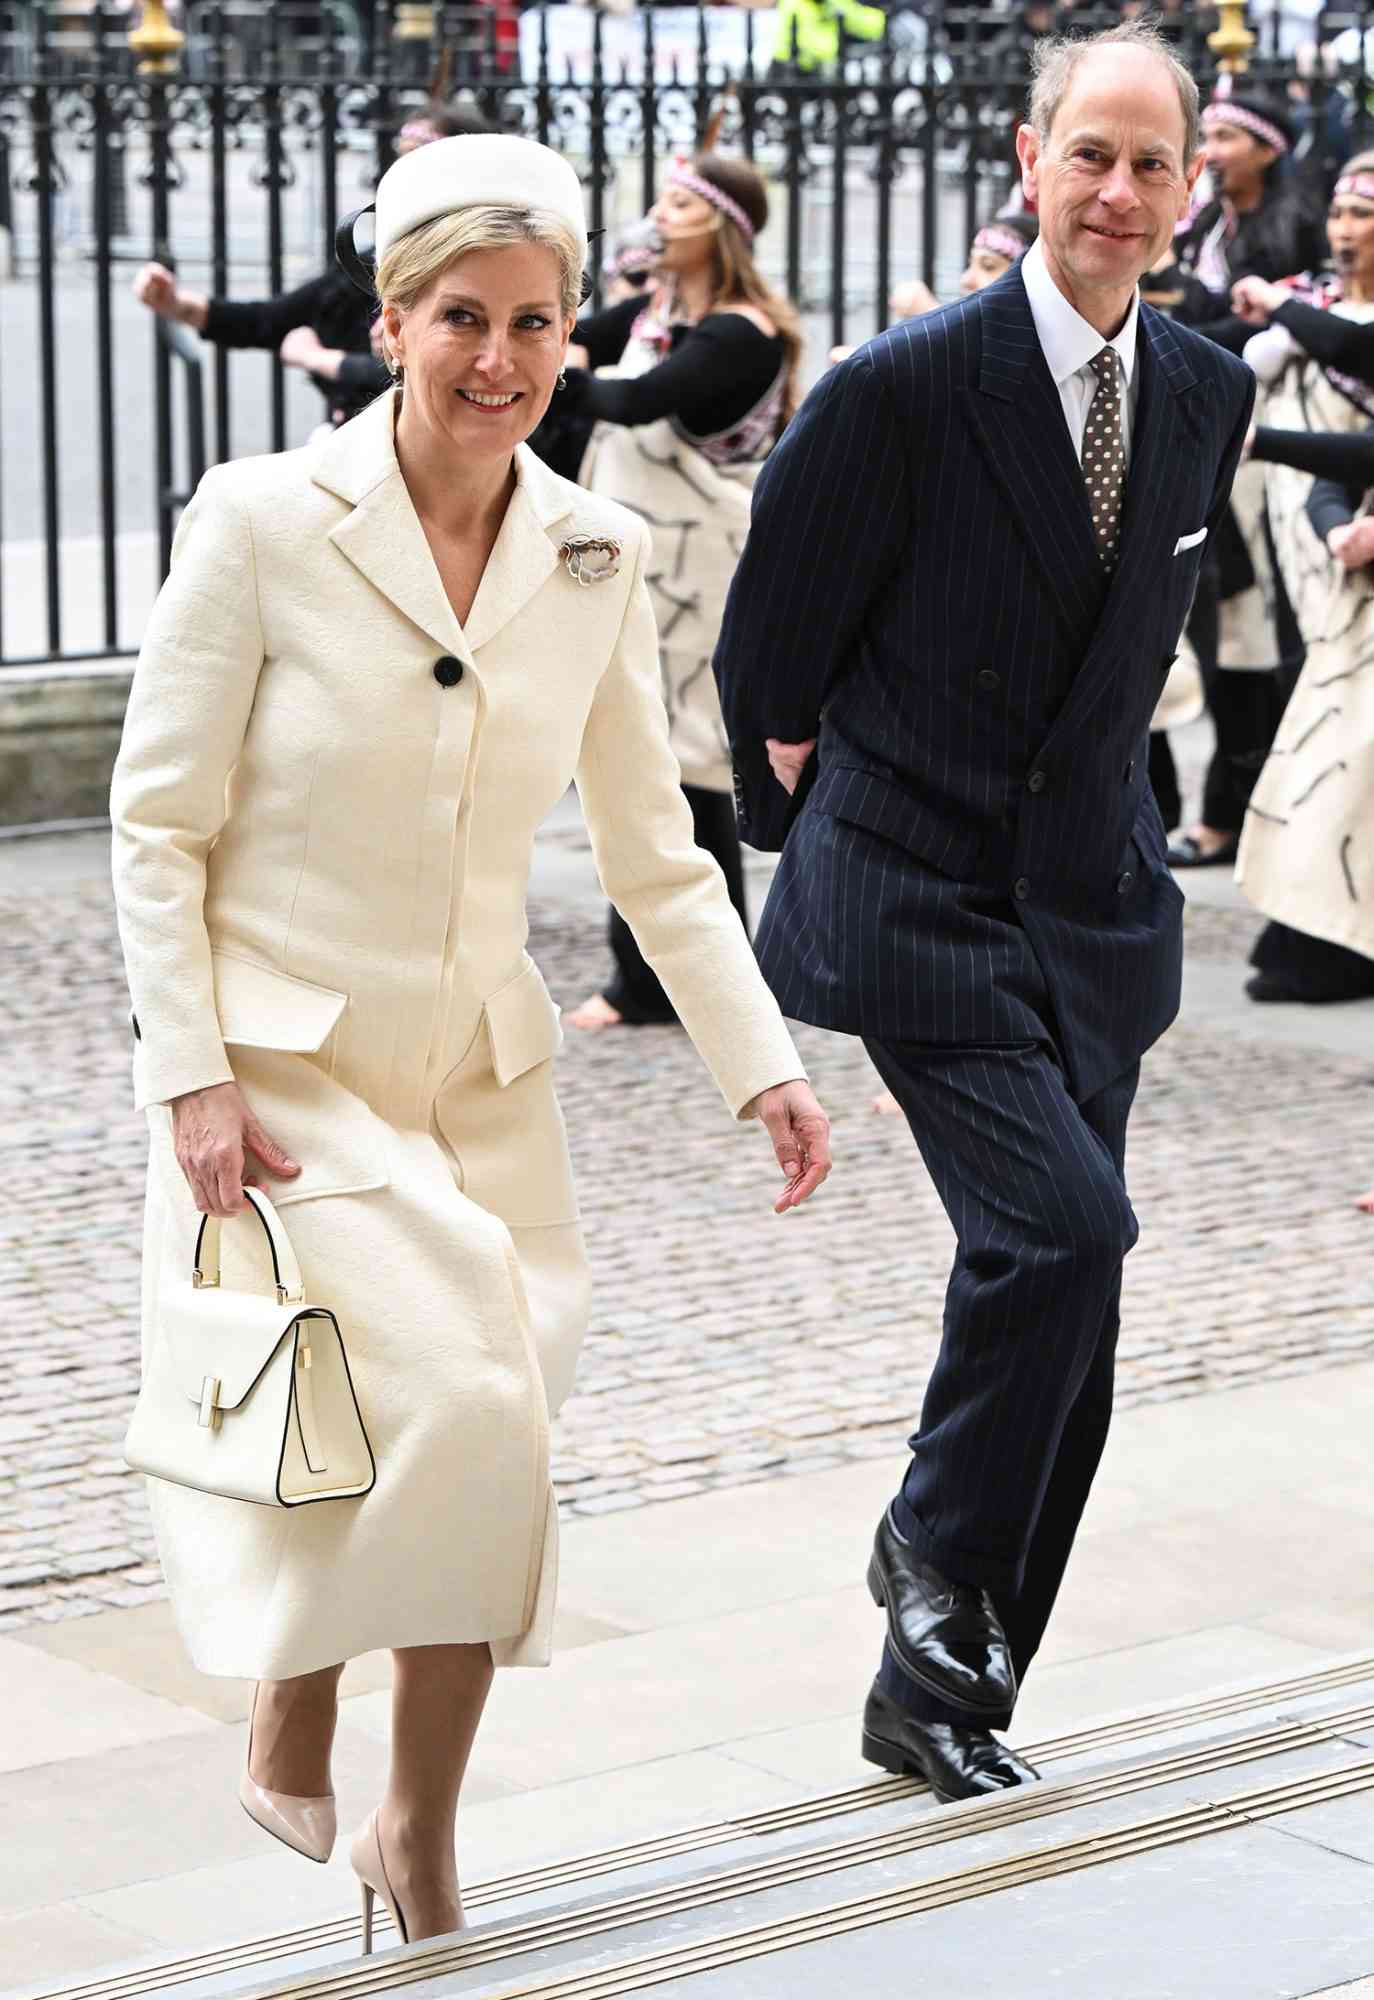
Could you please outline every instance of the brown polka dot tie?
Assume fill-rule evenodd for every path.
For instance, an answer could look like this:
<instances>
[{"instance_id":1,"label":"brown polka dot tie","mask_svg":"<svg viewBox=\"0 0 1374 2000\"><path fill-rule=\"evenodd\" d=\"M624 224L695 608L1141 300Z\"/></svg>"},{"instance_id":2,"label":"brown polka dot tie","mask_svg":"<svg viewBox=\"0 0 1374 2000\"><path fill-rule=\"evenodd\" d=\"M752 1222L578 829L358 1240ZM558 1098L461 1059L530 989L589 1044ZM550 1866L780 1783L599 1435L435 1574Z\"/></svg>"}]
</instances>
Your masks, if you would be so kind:
<instances>
[{"instance_id":1,"label":"brown polka dot tie","mask_svg":"<svg viewBox=\"0 0 1374 2000\"><path fill-rule=\"evenodd\" d=\"M1121 421L1120 375L1116 350L1108 345L1090 363L1098 382L1087 412L1082 453L1082 466L1090 507L1094 537L1100 560L1105 570L1111 572L1118 561L1126 470L1126 463Z\"/></svg>"}]
</instances>

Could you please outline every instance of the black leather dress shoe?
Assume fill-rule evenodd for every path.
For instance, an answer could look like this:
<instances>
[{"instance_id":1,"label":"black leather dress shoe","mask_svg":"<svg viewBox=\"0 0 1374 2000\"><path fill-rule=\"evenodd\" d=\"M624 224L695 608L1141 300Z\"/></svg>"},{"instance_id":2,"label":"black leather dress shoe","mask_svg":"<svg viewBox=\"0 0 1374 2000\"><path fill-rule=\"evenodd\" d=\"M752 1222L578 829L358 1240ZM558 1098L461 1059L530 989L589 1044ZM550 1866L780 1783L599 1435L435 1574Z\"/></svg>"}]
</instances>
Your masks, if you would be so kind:
<instances>
[{"instance_id":1,"label":"black leather dress shoe","mask_svg":"<svg viewBox=\"0 0 1374 2000\"><path fill-rule=\"evenodd\" d=\"M942 1701L977 1715L1008 1716L1016 1698L1016 1681L1006 1638L987 1591L950 1582L935 1568L919 1561L897 1532L888 1511L879 1524L866 1580L875 1603L887 1610L889 1646L902 1669L918 1685Z\"/></svg>"},{"instance_id":2,"label":"black leather dress shoe","mask_svg":"<svg viewBox=\"0 0 1374 2000\"><path fill-rule=\"evenodd\" d=\"M940 1802L988 1796L1020 1784L1037 1781L1041 1774L985 1729L924 1722L903 1713L875 1681L868 1697L863 1721L862 1754L866 1760L895 1775L923 1776Z\"/></svg>"}]
</instances>

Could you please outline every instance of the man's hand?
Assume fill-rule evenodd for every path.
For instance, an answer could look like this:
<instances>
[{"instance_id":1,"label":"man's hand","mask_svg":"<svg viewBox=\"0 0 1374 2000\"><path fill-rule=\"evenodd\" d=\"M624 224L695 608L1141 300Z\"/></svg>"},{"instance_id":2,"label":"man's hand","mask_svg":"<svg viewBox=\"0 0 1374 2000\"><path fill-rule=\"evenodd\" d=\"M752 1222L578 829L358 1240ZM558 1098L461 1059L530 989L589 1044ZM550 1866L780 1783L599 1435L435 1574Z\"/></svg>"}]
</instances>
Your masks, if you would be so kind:
<instances>
[{"instance_id":1,"label":"man's hand","mask_svg":"<svg viewBox=\"0 0 1374 2000\"><path fill-rule=\"evenodd\" d=\"M777 780L789 794L794 793L807 761L815 749L816 739L793 744L770 738L765 741L770 765Z\"/></svg>"},{"instance_id":2,"label":"man's hand","mask_svg":"<svg viewBox=\"0 0 1374 2000\"><path fill-rule=\"evenodd\" d=\"M1361 568L1374 560L1374 518L1366 518L1333 528L1327 535L1328 550L1347 571Z\"/></svg>"},{"instance_id":3,"label":"man's hand","mask_svg":"<svg viewBox=\"0 0 1374 2000\"><path fill-rule=\"evenodd\" d=\"M1293 297L1291 290L1286 286L1269 282L1253 275L1239 279L1232 288L1231 301L1233 311L1247 324L1260 328L1265 327L1280 307Z\"/></svg>"},{"instance_id":4,"label":"man's hand","mask_svg":"<svg viewBox=\"0 0 1374 2000\"><path fill-rule=\"evenodd\" d=\"M236 1082L229 1082L182 1094L171 1101L174 1150L200 1212L223 1217L239 1212L245 1206L244 1185L256 1185L258 1169L275 1178L294 1178L302 1169L262 1127Z\"/></svg>"},{"instance_id":5,"label":"man's hand","mask_svg":"<svg viewBox=\"0 0 1374 2000\"><path fill-rule=\"evenodd\" d=\"M800 1079L775 1086L757 1095L745 1108L745 1116L758 1116L766 1126L788 1185L773 1206L779 1215L800 1205L820 1186L831 1170L829 1122L809 1085Z\"/></svg>"}]
</instances>

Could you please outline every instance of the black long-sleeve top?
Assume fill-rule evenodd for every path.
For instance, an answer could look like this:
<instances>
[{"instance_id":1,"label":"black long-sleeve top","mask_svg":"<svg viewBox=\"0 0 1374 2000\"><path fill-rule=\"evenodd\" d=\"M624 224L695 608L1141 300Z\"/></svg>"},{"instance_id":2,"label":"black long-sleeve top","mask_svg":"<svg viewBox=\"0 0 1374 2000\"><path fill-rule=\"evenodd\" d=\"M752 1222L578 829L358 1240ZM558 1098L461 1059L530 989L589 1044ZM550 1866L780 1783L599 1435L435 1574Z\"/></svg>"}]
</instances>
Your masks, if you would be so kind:
<instances>
[{"instance_id":1,"label":"black long-sleeve top","mask_svg":"<svg viewBox=\"0 0 1374 2000\"><path fill-rule=\"evenodd\" d=\"M1306 513L1313 528L1324 544L1332 528L1345 525L1354 519L1362 496L1361 491L1349 487L1336 480L1316 479L1306 502Z\"/></svg>"},{"instance_id":2,"label":"black long-sleeve top","mask_svg":"<svg viewBox=\"0 0 1374 2000\"><path fill-rule=\"evenodd\" d=\"M1259 209L1238 216L1236 232L1226 247L1226 265L1232 281L1251 275L1274 281L1320 267L1328 255L1323 218L1298 190L1287 189L1270 195ZM1211 291L1188 267L1211 230L1216 226L1221 212L1219 203L1213 202L1201 213L1189 231L1176 242L1179 269L1168 270L1156 282L1161 290L1183 292L1182 300L1170 308L1173 318L1211 333L1211 322L1230 317L1229 294Z\"/></svg>"},{"instance_id":3,"label":"black long-sleeve top","mask_svg":"<svg viewBox=\"0 0 1374 2000\"><path fill-rule=\"evenodd\" d=\"M391 377L384 363L372 354L370 342L371 307L364 293L341 271L328 271L277 297L251 301L209 300L204 337L227 347L277 349L288 332L301 325L309 326L326 347L346 352L336 380L313 377L327 401L331 420L343 421L359 412L387 387Z\"/></svg>"},{"instance_id":4,"label":"black long-sleeve top","mask_svg":"<svg viewBox=\"0 0 1374 2000\"><path fill-rule=\"evenodd\" d=\"M1322 365L1374 385L1374 322L1358 323L1336 312L1295 299L1283 303L1269 323L1284 326L1311 357ZM1259 329L1233 314L1203 325L1198 329L1210 339L1238 355Z\"/></svg>"},{"instance_id":5,"label":"black long-sleeve top","mask_svg":"<svg viewBox=\"0 0 1374 2000\"><path fill-rule=\"evenodd\" d=\"M1257 429L1251 455L1254 459L1288 466L1312 474L1321 481L1334 482L1362 493L1374 484L1374 428L1347 434L1281 430L1262 426Z\"/></svg>"},{"instance_id":6,"label":"black long-sleeve top","mask_svg":"<svg viewBox=\"0 0 1374 2000\"><path fill-rule=\"evenodd\" d=\"M619 362L645 301L634 297L579 320L572 339L588 350L589 369L568 369L565 414L635 426L675 416L691 436L709 437L732 428L753 410L777 379L783 360L782 337L767 335L741 312L723 311L709 314L695 324L672 327L670 352L653 368L629 380L596 378L590 371Z\"/></svg>"}]
</instances>

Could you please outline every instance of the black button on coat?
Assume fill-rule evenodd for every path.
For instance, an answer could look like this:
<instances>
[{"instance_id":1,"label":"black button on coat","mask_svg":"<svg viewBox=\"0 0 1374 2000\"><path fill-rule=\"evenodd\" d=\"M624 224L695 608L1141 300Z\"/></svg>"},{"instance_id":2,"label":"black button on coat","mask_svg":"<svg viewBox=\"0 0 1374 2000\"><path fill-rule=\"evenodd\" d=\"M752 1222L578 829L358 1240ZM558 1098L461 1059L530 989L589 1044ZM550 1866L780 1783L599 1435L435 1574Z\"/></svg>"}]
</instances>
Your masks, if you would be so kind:
<instances>
[{"instance_id":1,"label":"black button on coat","mask_svg":"<svg viewBox=\"0 0 1374 2000\"><path fill-rule=\"evenodd\" d=\"M452 655L446 655L440 657L435 663L433 670L435 680L443 687L448 688L456 685L462 680L464 671L462 662Z\"/></svg>"}]
</instances>

